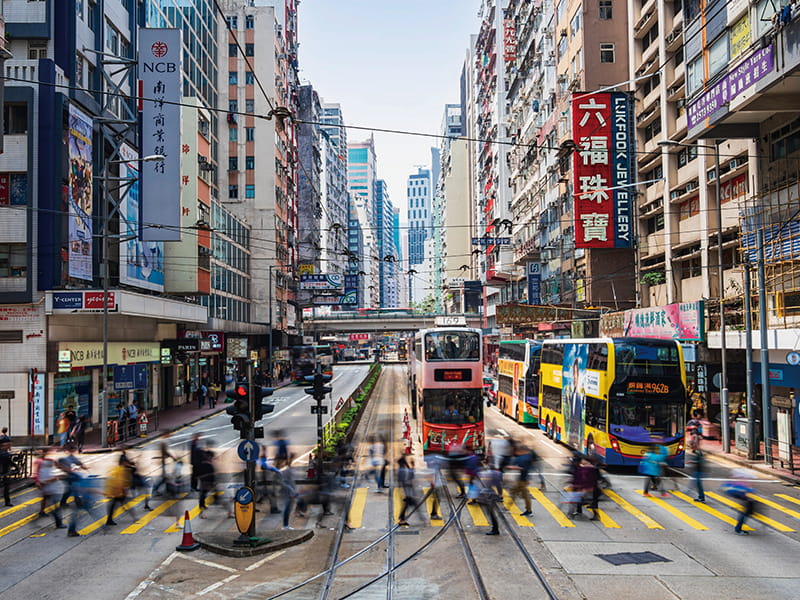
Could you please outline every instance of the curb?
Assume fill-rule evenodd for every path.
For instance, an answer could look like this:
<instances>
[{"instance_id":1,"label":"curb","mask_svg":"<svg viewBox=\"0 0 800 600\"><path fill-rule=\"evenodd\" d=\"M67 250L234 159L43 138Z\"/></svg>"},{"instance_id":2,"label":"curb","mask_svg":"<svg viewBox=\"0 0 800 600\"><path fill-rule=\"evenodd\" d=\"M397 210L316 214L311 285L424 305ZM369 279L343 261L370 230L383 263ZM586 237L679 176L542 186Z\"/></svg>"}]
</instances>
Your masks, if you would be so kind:
<instances>
[{"instance_id":1,"label":"curb","mask_svg":"<svg viewBox=\"0 0 800 600\"><path fill-rule=\"evenodd\" d=\"M784 473L779 471L773 467L770 467L764 464L755 463L737 455L731 454L730 455L716 452L709 452L710 455L724 462L737 466L747 467L760 473L769 475L790 484L796 485L800 484L800 476L796 476L788 473Z\"/></svg>"},{"instance_id":2,"label":"curb","mask_svg":"<svg viewBox=\"0 0 800 600\"><path fill-rule=\"evenodd\" d=\"M301 544L311 539L314 535L314 530L294 531L271 531L270 536L274 540L262 545L253 547L233 547L233 540L234 534L218 534L194 535L195 539L203 549L225 556L237 558L248 557L265 554Z\"/></svg>"}]
</instances>

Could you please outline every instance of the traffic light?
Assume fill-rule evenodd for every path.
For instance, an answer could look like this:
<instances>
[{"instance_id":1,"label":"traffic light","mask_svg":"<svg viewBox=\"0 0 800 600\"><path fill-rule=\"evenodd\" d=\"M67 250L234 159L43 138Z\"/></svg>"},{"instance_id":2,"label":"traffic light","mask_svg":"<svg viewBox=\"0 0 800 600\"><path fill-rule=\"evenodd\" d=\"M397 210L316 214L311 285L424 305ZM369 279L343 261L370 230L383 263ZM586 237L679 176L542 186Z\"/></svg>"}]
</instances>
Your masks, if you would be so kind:
<instances>
[{"instance_id":1,"label":"traffic light","mask_svg":"<svg viewBox=\"0 0 800 600\"><path fill-rule=\"evenodd\" d=\"M255 412L255 421L261 420L265 414L272 413L275 405L267 403L267 404L262 403L262 399L272 395L274 391L274 388L256 386L254 390L255 398L254 396Z\"/></svg>"},{"instance_id":2,"label":"traffic light","mask_svg":"<svg viewBox=\"0 0 800 600\"><path fill-rule=\"evenodd\" d=\"M232 405L226 409L226 413L232 417L231 422L235 430L240 431L246 431L251 424L248 386L243 383L239 383L231 390L226 391L226 396L232 401Z\"/></svg>"},{"instance_id":3,"label":"traffic light","mask_svg":"<svg viewBox=\"0 0 800 600\"><path fill-rule=\"evenodd\" d=\"M331 375L327 375L320 373L316 373L315 375L307 376L306 375L305 380L310 383L313 383L313 387L309 388L305 388L305 392L310 395L316 400L320 400L324 399L325 395L331 393L332 388L324 384L331 381Z\"/></svg>"}]
</instances>

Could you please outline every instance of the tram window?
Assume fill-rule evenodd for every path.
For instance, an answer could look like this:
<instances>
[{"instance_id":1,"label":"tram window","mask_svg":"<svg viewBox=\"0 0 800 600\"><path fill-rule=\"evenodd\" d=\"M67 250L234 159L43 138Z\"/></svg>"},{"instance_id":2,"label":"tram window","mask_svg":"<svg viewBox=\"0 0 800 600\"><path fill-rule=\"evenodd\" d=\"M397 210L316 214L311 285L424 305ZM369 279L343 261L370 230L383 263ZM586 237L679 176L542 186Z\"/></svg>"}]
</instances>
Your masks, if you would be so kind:
<instances>
[{"instance_id":1,"label":"tram window","mask_svg":"<svg viewBox=\"0 0 800 600\"><path fill-rule=\"evenodd\" d=\"M425 420L430 423L453 424L469 424L481 421L483 417L482 410L483 406L480 389L470 389L468 390L426 390L424 394Z\"/></svg>"},{"instance_id":2,"label":"tram window","mask_svg":"<svg viewBox=\"0 0 800 600\"><path fill-rule=\"evenodd\" d=\"M425 335L425 352L426 360L477 360L480 356L480 337L477 333L466 331L445 331L441 332L429 333Z\"/></svg>"}]
</instances>

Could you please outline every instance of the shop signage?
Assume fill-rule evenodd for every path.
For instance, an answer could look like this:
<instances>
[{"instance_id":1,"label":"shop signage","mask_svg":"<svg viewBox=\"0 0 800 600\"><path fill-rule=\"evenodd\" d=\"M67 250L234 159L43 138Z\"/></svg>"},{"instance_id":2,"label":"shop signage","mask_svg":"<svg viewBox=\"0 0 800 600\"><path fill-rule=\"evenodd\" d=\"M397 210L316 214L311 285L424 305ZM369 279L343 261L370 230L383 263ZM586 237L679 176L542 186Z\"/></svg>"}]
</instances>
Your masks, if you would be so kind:
<instances>
[{"instance_id":1,"label":"shop signage","mask_svg":"<svg viewBox=\"0 0 800 600\"><path fill-rule=\"evenodd\" d=\"M37 306L27 306L21 305L19 306L0 306L0 321L29 321L39 319L39 311Z\"/></svg>"},{"instance_id":2,"label":"shop signage","mask_svg":"<svg viewBox=\"0 0 800 600\"><path fill-rule=\"evenodd\" d=\"M521 304L508 304L496 306L496 319L498 324L527 324L550 323L563 320L571 319L571 310L567 309L561 309L554 307L525 305Z\"/></svg>"},{"instance_id":3,"label":"shop signage","mask_svg":"<svg viewBox=\"0 0 800 600\"><path fill-rule=\"evenodd\" d=\"M675 339L681 341L704 341L704 304L702 300L696 302L671 304L664 306L629 310L625 312L623 333L625 336L664 339Z\"/></svg>"},{"instance_id":4,"label":"shop signage","mask_svg":"<svg viewBox=\"0 0 800 600\"><path fill-rule=\"evenodd\" d=\"M517 38L515 21L512 19L506 19L503 21L504 43L504 62L514 62L517 57Z\"/></svg>"},{"instance_id":5,"label":"shop signage","mask_svg":"<svg viewBox=\"0 0 800 600\"><path fill-rule=\"evenodd\" d=\"M103 291L84 291L80 292L53 292L51 296L52 300L51 311L54 314L65 313L98 313L103 311ZM117 302L117 294L113 291L108 291L107 306L109 312L117 312L119 309Z\"/></svg>"},{"instance_id":6,"label":"shop signage","mask_svg":"<svg viewBox=\"0 0 800 600\"><path fill-rule=\"evenodd\" d=\"M170 348L166 347L161 347L161 364L169 365L172 361L172 352Z\"/></svg>"},{"instance_id":7,"label":"shop signage","mask_svg":"<svg viewBox=\"0 0 800 600\"><path fill-rule=\"evenodd\" d=\"M628 94L620 92L578 93L572 95L573 138L577 145L573 155L575 202L575 248L619 248L631 246L631 192L629 188L634 179L633 167L634 147L631 100Z\"/></svg>"},{"instance_id":8,"label":"shop signage","mask_svg":"<svg viewBox=\"0 0 800 600\"><path fill-rule=\"evenodd\" d=\"M133 365L120 365L114 366L113 373L113 385L115 390L147 389L148 376L147 375L147 365L141 364Z\"/></svg>"},{"instance_id":9,"label":"shop signage","mask_svg":"<svg viewBox=\"0 0 800 600\"><path fill-rule=\"evenodd\" d=\"M687 107L687 123L690 130L702 124L705 120L713 116L715 112L723 108L740 93L753 85L773 71L774 67L773 45L757 50L731 70L720 80Z\"/></svg>"},{"instance_id":10,"label":"shop signage","mask_svg":"<svg viewBox=\"0 0 800 600\"><path fill-rule=\"evenodd\" d=\"M620 312L606 313L600 317L600 336L605 337L622 337L624 334L624 321L625 315L624 311L618 311Z\"/></svg>"},{"instance_id":11,"label":"shop signage","mask_svg":"<svg viewBox=\"0 0 800 600\"><path fill-rule=\"evenodd\" d=\"M794 351L787 353L786 360L787 364L793 366L797 366L800 362L800 353Z\"/></svg>"},{"instance_id":12,"label":"shop signage","mask_svg":"<svg viewBox=\"0 0 800 600\"><path fill-rule=\"evenodd\" d=\"M108 349L107 364L111 365L156 362L160 361L160 344L156 342L108 342ZM103 366L103 342L58 342L59 358L62 352L70 351L70 364L72 368L81 367Z\"/></svg>"},{"instance_id":13,"label":"shop signage","mask_svg":"<svg viewBox=\"0 0 800 600\"><path fill-rule=\"evenodd\" d=\"M228 338L227 347L227 354L228 358L237 358L244 359L248 358L248 349L247 338Z\"/></svg>"},{"instance_id":14,"label":"shop signage","mask_svg":"<svg viewBox=\"0 0 800 600\"><path fill-rule=\"evenodd\" d=\"M370 334L368 333L351 333L349 336L349 340L352 341L356 341L369 340Z\"/></svg>"},{"instance_id":15,"label":"shop signage","mask_svg":"<svg viewBox=\"0 0 800 600\"><path fill-rule=\"evenodd\" d=\"M528 304L533 305L539 305L541 302L541 264L538 262L527 262L527 273L528 299Z\"/></svg>"},{"instance_id":16,"label":"shop signage","mask_svg":"<svg viewBox=\"0 0 800 600\"><path fill-rule=\"evenodd\" d=\"M31 423L32 435L45 435L45 375L32 370L30 375L31 405L32 422Z\"/></svg>"},{"instance_id":17,"label":"shop signage","mask_svg":"<svg viewBox=\"0 0 800 600\"><path fill-rule=\"evenodd\" d=\"M481 237L474 237L470 240L473 246L491 246L495 245L502 246L506 246L510 245L511 241L510 237L498 237L485 236Z\"/></svg>"},{"instance_id":18,"label":"shop signage","mask_svg":"<svg viewBox=\"0 0 800 600\"><path fill-rule=\"evenodd\" d=\"M339 274L305 274L300 276L300 289L305 290L341 290L344 286L344 282L343 275Z\"/></svg>"},{"instance_id":19,"label":"shop signage","mask_svg":"<svg viewBox=\"0 0 800 600\"><path fill-rule=\"evenodd\" d=\"M225 335L224 332L218 331L203 331L201 333L202 337L208 339L211 345L210 350L213 351L222 351L224 347L224 339Z\"/></svg>"}]
</instances>

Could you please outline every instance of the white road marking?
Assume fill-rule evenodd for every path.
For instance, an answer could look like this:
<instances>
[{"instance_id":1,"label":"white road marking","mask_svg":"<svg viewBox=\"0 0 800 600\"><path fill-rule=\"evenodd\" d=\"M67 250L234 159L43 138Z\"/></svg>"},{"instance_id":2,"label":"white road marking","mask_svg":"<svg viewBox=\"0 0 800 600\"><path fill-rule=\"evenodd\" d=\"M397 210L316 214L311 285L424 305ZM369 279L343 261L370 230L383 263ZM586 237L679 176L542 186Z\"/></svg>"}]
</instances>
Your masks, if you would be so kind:
<instances>
[{"instance_id":1,"label":"white road marking","mask_svg":"<svg viewBox=\"0 0 800 600\"><path fill-rule=\"evenodd\" d=\"M146 579L139 583L135 589L127 596L125 600L133 600L136 598L152 584L154 584L162 568L169 565L175 557L180 556L178 552L174 551L160 565L154 569Z\"/></svg>"},{"instance_id":2,"label":"white road marking","mask_svg":"<svg viewBox=\"0 0 800 600\"><path fill-rule=\"evenodd\" d=\"M250 571L254 570L258 568L267 562L272 560L285 553L287 551L283 550L276 553L270 555L245 568L245 571Z\"/></svg>"},{"instance_id":3,"label":"white road marking","mask_svg":"<svg viewBox=\"0 0 800 600\"><path fill-rule=\"evenodd\" d=\"M204 560L191 557L181 553L180 557L188 561L203 565L205 566L212 567L229 572L237 574L238 570L227 566L215 563L211 561Z\"/></svg>"},{"instance_id":4,"label":"white road marking","mask_svg":"<svg viewBox=\"0 0 800 600\"><path fill-rule=\"evenodd\" d=\"M210 592L215 590L225 584L239 577L242 574L236 574L228 577L205 588L196 594L198 596L202 596Z\"/></svg>"}]
</instances>

